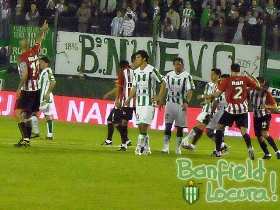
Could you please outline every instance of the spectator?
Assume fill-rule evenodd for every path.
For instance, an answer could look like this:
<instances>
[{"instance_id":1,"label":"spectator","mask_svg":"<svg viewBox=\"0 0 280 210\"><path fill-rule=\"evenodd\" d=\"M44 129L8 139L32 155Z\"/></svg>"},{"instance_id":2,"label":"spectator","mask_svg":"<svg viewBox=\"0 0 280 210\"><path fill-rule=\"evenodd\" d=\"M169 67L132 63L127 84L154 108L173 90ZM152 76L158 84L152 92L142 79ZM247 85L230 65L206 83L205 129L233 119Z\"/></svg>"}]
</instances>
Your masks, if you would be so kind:
<instances>
[{"instance_id":1,"label":"spectator","mask_svg":"<svg viewBox=\"0 0 280 210\"><path fill-rule=\"evenodd\" d=\"M164 34L162 34L164 38L175 39L177 38L177 34L175 29L170 18L168 17L167 16L164 22L162 32Z\"/></svg>"},{"instance_id":2,"label":"spectator","mask_svg":"<svg viewBox=\"0 0 280 210\"><path fill-rule=\"evenodd\" d=\"M133 36L133 35L135 28L135 23L131 14L126 14L124 18L124 19L121 29L121 34L125 37L129 37Z\"/></svg>"},{"instance_id":3,"label":"spectator","mask_svg":"<svg viewBox=\"0 0 280 210\"><path fill-rule=\"evenodd\" d=\"M187 1L186 6L183 11L182 19L181 32L181 39L187 40L191 40L191 30L192 20L195 16L195 13L191 6L190 2L188 2Z\"/></svg>"},{"instance_id":4,"label":"spectator","mask_svg":"<svg viewBox=\"0 0 280 210\"><path fill-rule=\"evenodd\" d=\"M131 15L133 20L136 22L137 20L137 16L135 11L133 11L132 7L128 6L126 9L125 17L126 16L129 14Z\"/></svg>"},{"instance_id":5,"label":"spectator","mask_svg":"<svg viewBox=\"0 0 280 210\"><path fill-rule=\"evenodd\" d=\"M87 4L83 2L78 10L76 16L77 14L78 20L78 31L82 33L86 33L88 29L88 23L91 16L91 11L89 7L89 5L87 5Z\"/></svg>"},{"instance_id":6,"label":"spectator","mask_svg":"<svg viewBox=\"0 0 280 210\"><path fill-rule=\"evenodd\" d=\"M279 45L280 31L278 25L276 25L273 27L272 36L272 50L275 51L279 51Z\"/></svg>"},{"instance_id":7,"label":"spectator","mask_svg":"<svg viewBox=\"0 0 280 210\"><path fill-rule=\"evenodd\" d=\"M138 6L137 7L136 12L138 16L138 20L142 21L146 21L151 20L152 15L152 11L151 7L148 6L145 2L145 0L139 0Z\"/></svg>"},{"instance_id":8,"label":"spectator","mask_svg":"<svg viewBox=\"0 0 280 210\"><path fill-rule=\"evenodd\" d=\"M112 16L116 9L117 3L117 1L115 0L102 0L104 1L99 1L99 9L103 15L104 14L107 15Z\"/></svg>"},{"instance_id":9,"label":"spectator","mask_svg":"<svg viewBox=\"0 0 280 210\"><path fill-rule=\"evenodd\" d=\"M202 30L207 26L210 19L211 18L213 18L212 11L209 4L207 4L205 8L204 8L200 19L200 23Z\"/></svg>"},{"instance_id":10,"label":"spectator","mask_svg":"<svg viewBox=\"0 0 280 210\"><path fill-rule=\"evenodd\" d=\"M30 7L30 11L26 13L25 19L28 25L38 26L40 16L37 8L36 4L32 3Z\"/></svg>"},{"instance_id":11,"label":"spectator","mask_svg":"<svg viewBox=\"0 0 280 210\"><path fill-rule=\"evenodd\" d=\"M153 20L159 13L160 15L160 5L159 7L160 3L159 5L159 0L155 0L154 2L153 9Z\"/></svg>"},{"instance_id":12,"label":"spectator","mask_svg":"<svg viewBox=\"0 0 280 210\"><path fill-rule=\"evenodd\" d=\"M214 23L213 19L211 19L208 21L208 25L203 29L202 38L202 40L208 42L212 42L214 39L214 31L213 33L214 29Z\"/></svg>"},{"instance_id":13,"label":"spectator","mask_svg":"<svg viewBox=\"0 0 280 210\"><path fill-rule=\"evenodd\" d=\"M262 16L263 12L264 12L262 8L262 7L259 6L256 0L252 0L252 4L251 9L253 13L257 13L258 16Z\"/></svg>"},{"instance_id":14,"label":"spectator","mask_svg":"<svg viewBox=\"0 0 280 210\"><path fill-rule=\"evenodd\" d=\"M220 17L218 20L218 21L215 27L214 26L213 35L214 33L213 41L218 42L225 42L226 28L224 22L224 18Z\"/></svg>"},{"instance_id":15,"label":"spectator","mask_svg":"<svg viewBox=\"0 0 280 210\"><path fill-rule=\"evenodd\" d=\"M65 13L67 10L67 6L65 2L65 0L59 0L59 4L58 2L55 8L57 9L57 10L59 14Z\"/></svg>"},{"instance_id":16,"label":"spectator","mask_svg":"<svg viewBox=\"0 0 280 210\"><path fill-rule=\"evenodd\" d=\"M278 12L276 7L274 6L274 2L273 0L269 0L267 5L266 6L265 10L266 14L268 14L271 19L274 20L276 19L277 13Z\"/></svg>"},{"instance_id":17,"label":"spectator","mask_svg":"<svg viewBox=\"0 0 280 210\"><path fill-rule=\"evenodd\" d=\"M122 12L119 9L117 12L117 16L113 18L112 22L111 23L111 35L114 36L119 36L121 32L121 29L123 22Z\"/></svg>"},{"instance_id":18,"label":"spectator","mask_svg":"<svg viewBox=\"0 0 280 210\"><path fill-rule=\"evenodd\" d=\"M1 11L0 16L1 14L0 21L0 39L4 39L8 40L9 38L9 30L11 11L7 2L2 2L2 9L0 6Z\"/></svg>"},{"instance_id":19,"label":"spectator","mask_svg":"<svg viewBox=\"0 0 280 210\"><path fill-rule=\"evenodd\" d=\"M176 34L180 27L180 17L178 13L171 7L168 12L167 15L168 18L170 18L172 25L174 28L174 29L176 32Z\"/></svg>"},{"instance_id":20,"label":"spectator","mask_svg":"<svg viewBox=\"0 0 280 210\"><path fill-rule=\"evenodd\" d=\"M244 19L245 18L241 17L240 16L239 21L236 31L234 35L234 37L232 41L232 43L237 44L245 44L244 36L245 28Z\"/></svg>"}]
</instances>

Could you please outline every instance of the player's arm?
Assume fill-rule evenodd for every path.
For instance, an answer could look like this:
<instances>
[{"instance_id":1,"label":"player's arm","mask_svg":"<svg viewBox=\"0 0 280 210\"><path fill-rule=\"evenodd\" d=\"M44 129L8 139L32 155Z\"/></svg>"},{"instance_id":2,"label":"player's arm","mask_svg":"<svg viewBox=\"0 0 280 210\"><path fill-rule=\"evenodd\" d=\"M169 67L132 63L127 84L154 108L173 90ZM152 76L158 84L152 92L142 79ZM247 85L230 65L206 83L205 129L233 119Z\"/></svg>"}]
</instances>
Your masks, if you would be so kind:
<instances>
[{"instance_id":1,"label":"player's arm","mask_svg":"<svg viewBox=\"0 0 280 210\"><path fill-rule=\"evenodd\" d=\"M21 76L20 80L16 93L17 97L19 97L21 93L21 89L26 82L28 78L28 69L26 63L21 63L19 67L21 70Z\"/></svg>"},{"instance_id":2,"label":"player's arm","mask_svg":"<svg viewBox=\"0 0 280 210\"><path fill-rule=\"evenodd\" d=\"M246 70L245 72L248 77L248 82L247 82L249 87L253 89L260 89L260 84L256 77L255 77L247 72Z\"/></svg>"},{"instance_id":3,"label":"player's arm","mask_svg":"<svg viewBox=\"0 0 280 210\"><path fill-rule=\"evenodd\" d=\"M48 30L48 24L46 20L45 19L44 23L40 29L40 31L39 35L36 40L36 43L41 44L45 36L45 34Z\"/></svg>"},{"instance_id":4,"label":"player's arm","mask_svg":"<svg viewBox=\"0 0 280 210\"><path fill-rule=\"evenodd\" d=\"M56 85L56 80L55 80L53 75L51 75L53 74L49 75L49 78L50 82L49 87L45 95L44 96L44 100L49 101L50 97L50 92L51 94L54 89Z\"/></svg>"},{"instance_id":5,"label":"player's arm","mask_svg":"<svg viewBox=\"0 0 280 210\"><path fill-rule=\"evenodd\" d=\"M265 106L266 109L276 110L277 108L277 104L275 100L270 92L267 92L267 94Z\"/></svg>"},{"instance_id":6,"label":"player's arm","mask_svg":"<svg viewBox=\"0 0 280 210\"><path fill-rule=\"evenodd\" d=\"M157 97L157 101L161 106L164 102L164 101L166 94L166 84L164 80L163 79L160 85L160 90Z\"/></svg>"},{"instance_id":7,"label":"player's arm","mask_svg":"<svg viewBox=\"0 0 280 210\"><path fill-rule=\"evenodd\" d=\"M117 87L116 93L115 104L119 109L121 106L121 102L120 102L123 97L124 83L125 81L123 80L125 80L123 71L121 70L120 69L118 76L118 78L116 84L116 89Z\"/></svg>"},{"instance_id":8,"label":"player's arm","mask_svg":"<svg viewBox=\"0 0 280 210\"><path fill-rule=\"evenodd\" d=\"M128 100L126 100L124 105L127 106L129 106L129 104L132 98L133 99L135 97L136 93L136 88L137 87L133 86L127 99Z\"/></svg>"}]
</instances>

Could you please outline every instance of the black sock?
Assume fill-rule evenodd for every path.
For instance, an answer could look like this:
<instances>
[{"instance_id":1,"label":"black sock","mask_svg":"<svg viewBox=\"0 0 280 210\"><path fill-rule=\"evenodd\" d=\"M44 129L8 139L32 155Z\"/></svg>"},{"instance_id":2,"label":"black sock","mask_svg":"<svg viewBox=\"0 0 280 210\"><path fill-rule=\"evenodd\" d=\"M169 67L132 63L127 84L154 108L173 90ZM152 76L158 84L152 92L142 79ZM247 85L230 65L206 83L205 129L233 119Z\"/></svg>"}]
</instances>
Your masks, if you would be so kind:
<instances>
[{"instance_id":1,"label":"black sock","mask_svg":"<svg viewBox=\"0 0 280 210\"><path fill-rule=\"evenodd\" d=\"M127 124L126 126L122 126L123 134L123 135L125 142L129 140L128 137L128 129Z\"/></svg>"},{"instance_id":2,"label":"black sock","mask_svg":"<svg viewBox=\"0 0 280 210\"><path fill-rule=\"evenodd\" d=\"M196 145L197 141L199 140L202 135L203 131L200 129L196 127L193 128L193 129L195 133L195 137L194 135L192 143L194 145Z\"/></svg>"},{"instance_id":3,"label":"black sock","mask_svg":"<svg viewBox=\"0 0 280 210\"><path fill-rule=\"evenodd\" d=\"M217 130L216 132L215 139L216 143L215 141L216 145L216 151L221 151L221 146L223 139L223 135L224 135L222 130Z\"/></svg>"},{"instance_id":4,"label":"black sock","mask_svg":"<svg viewBox=\"0 0 280 210\"><path fill-rule=\"evenodd\" d=\"M30 121L25 123L26 125L26 127L28 138L31 138L32 130L32 126Z\"/></svg>"},{"instance_id":5,"label":"black sock","mask_svg":"<svg viewBox=\"0 0 280 210\"><path fill-rule=\"evenodd\" d=\"M124 133L123 126L119 125L118 127L117 125L117 129L119 132L121 137L121 141L123 145L124 144L126 143L126 139L124 135Z\"/></svg>"},{"instance_id":6,"label":"black sock","mask_svg":"<svg viewBox=\"0 0 280 210\"><path fill-rule=\"evenodd\" d=\"M22 137L22 139L26 138L30 138L28 137L28 133L26 125L24 122L20 122L19 124L18 122L18 127L21 133Z\"/></svg>"},{"instance_id":7,"label":"black sock","mask_svg":"<svg viewBox=\"0 0 280 210\"><path fill-rule=\"evenodd\" d=\"M258 141L260 145L260 147L261 147L263 151L266 155L270 153L269 152L267 148L267 144L259 137L258 136Z\"/></svg>"},{"instance_id":8,"label":"black sock","mask_svg":"<svg viewBox=\"0 0 280 210\"><path fill-rule=\"evenodd\" d=\"M250 136L246 133L247 134L243 135L243 137L247 146L247 148L248 148L252 147L251 140Z\"/></svg>"},{"instance_id":9,"label":"black sock","mask_svg":"<svg viewBox=\"0 0 280 210\"><path fill-rule=\"evenodd\" d=\"M112 137L114 132L114 125L111 123L110 123L106 126L108 126L108 135L107 139L112 141Z\"/></svg>"},{"instance_id":10,"label":"black sock","mask_svg":"<svg viewBox=\"0 0 280 210\"><path fill-rule=\"evenodd\" d=\"M274 140L271 136L269 136L266 138L268 142L274 150L276 153L278 150L278 148Z\"/></svg>"}]
</instances>

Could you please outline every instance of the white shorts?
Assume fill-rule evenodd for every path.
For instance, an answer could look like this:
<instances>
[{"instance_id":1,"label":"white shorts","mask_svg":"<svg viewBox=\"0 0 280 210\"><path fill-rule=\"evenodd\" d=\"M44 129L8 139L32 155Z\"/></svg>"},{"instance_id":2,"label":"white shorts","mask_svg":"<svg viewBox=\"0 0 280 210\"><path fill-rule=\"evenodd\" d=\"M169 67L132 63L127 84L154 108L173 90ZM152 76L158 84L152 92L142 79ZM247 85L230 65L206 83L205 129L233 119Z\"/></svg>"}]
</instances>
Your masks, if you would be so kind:
<instances>
[{"instance_id":1,"label":"white shorts","mask_svg":"<svg viewBox=\"0 0 280 210\"><path fill-rule=\"evenodd\" d=\"M182 105L181 105L174 103L167 102L165 108L165 123L168 123L173 124L173 122L175 122L175 126L178 127L182 127L182 128L186 127L186 119L185 121L186 116L185 111L183 111Z\"/></svg>"},{"instance_id":2,"label":"white shorts","mask_svg":"<svg viewBox=\"0 0 280 210\"><path fill-rule=\"evenodd\" d=\"M218 126L219 121L222 116L224 112L224 110L220 110L216 112L212 117L206 128L214 130L218 129L217 128L217 124Z\"/></svg>"},{"instance_id":3,"label":"white shorts","mask_svg":"<svg viewBox=\"0 0 280 210\"><path fill-rule=\"evenodd\" d=\"M54 102L50 102L52 103L41 103L40 106L40 110L46 117L46 115L49 116L53 115L54 111Z\"/></svg>"},{"instance_id":4,"label":"white shorts","mask_svg":"<svg viewBox=\"0 0 280 210\"><path fill-rule=\"evenodd\" d=\"M210 113L205 112L201 112L197 117L196 120L201 123L204 123L206 126L209 122L209 119Z\"/></svg>"},{"instance_id":5,"label":"white shorts","mask_svg":"<svg viewBox=\"0 0 280 210\"><path fill-rule=\"evenodd\" d=\"M136 123L137 125L142 124L146 124L151 125L151 124L153 120L155 111L155 107L151 106L136 106Z\"/></svg>"}]
</instances>

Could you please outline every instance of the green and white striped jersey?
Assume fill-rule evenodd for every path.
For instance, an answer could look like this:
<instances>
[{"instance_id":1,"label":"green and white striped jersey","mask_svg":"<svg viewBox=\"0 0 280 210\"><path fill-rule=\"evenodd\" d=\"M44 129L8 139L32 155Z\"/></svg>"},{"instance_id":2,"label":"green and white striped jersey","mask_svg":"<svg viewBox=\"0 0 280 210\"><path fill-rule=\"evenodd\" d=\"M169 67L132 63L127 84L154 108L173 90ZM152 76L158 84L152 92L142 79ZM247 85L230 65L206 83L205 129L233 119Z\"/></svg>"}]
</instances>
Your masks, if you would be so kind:
<instances>
[{"instance_id":1,"label":"green and white striped jersey","mask_svg":"<svg viewBox=\"0 0 280 210\"><path fill-rule=\"evenodd\" d=\"M153 105L152 98L152 97L156 95L156 87L157 83L161 83L163 80L163 78L159 71L157 70L152 66L148 64L142 71L140 67L135 70L134 71L133 87L136 88L136 105L139 106L149 106Z\"/></svg>"},{"instance_id":2,"label":"green and white striped jersey","mask_svg":"<svg viewBox=\"0 0 280 210\"><path fill-rule=\"evenodd\" d=\"M40 98L40 102L43 102L43 98L46 94L49 88L50 83L51 81L55 81L55 77L54 76L51 68L46 68L40 73L39 80L39 85L41 93ZM53 98L51 93L51 95L49 103L52 102Z\"/></svg>"},{"instance_id":3,"label":"green and white striped jersey","mask_svg":"<svg viewBox=\"0 0 280 210\"><path fill-rule=\"evenodd\" d=\"M190 90L194 90L195 88L195 86L191 76L187 71L184 71L177 75L175 71L170 71L172 72L167 73L164 79L165 79L167 91L167 95L166 102L170 102L182 105L184 103L184 99L186 95L186 92Z\"/></svg>"},{"instance_id":4,"label":"green and white striped jersey","mask_svg":"<svg viewBox=\"0 0 280 210\"><path fill-rule=\"evenodd\" d=\"M216 90L216 84L212 82L208 82L205 87L204 91L204 95L209 95L213 94ZM205 100L205 103L202 109L203 112L210 113L212 112L213 102L206 102Z\"/></svg>"}]
</instances>

